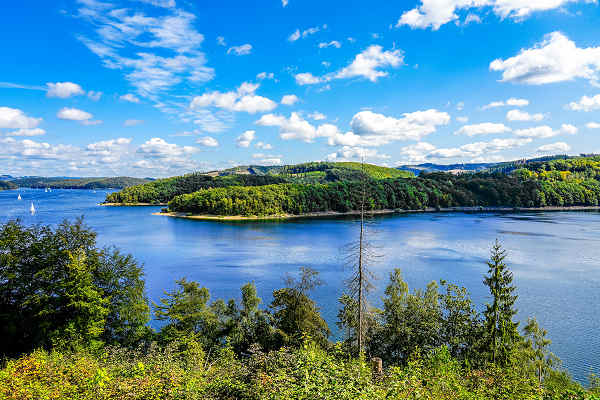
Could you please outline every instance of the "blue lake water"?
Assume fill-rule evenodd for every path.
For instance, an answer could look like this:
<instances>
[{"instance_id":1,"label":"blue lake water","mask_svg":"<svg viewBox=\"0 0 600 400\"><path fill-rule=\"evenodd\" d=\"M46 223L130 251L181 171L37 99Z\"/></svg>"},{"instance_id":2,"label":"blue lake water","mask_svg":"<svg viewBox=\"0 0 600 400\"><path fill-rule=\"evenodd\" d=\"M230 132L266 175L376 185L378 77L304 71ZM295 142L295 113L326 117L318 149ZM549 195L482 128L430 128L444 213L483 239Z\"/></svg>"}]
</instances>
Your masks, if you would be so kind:
<instances>
[{"instance_id":1,"label":"blue lake water","mask_svg":"<svg viewBox=\"0 0 600 400\"><path fill-rule=\"evenodd\" d=\"M490 299L482 282L491 243L498 237L509 252L507 261L514 273L518 294L519 320L534 315L553 341L552 348L572 375L584 383L589 372L600 372L600 212L555 212L551 213L492 214L437 213L379 217L374 222L372 239L382 257L374 267L379 279L371 301L378 305L390 271L399 267L411 288L424 288L429 281L443 279L467 287L476 303L483 304ZM158 301L164 291L173 289L175 280L184 277L210 288L213 298L239 297L239 287L249 281L254 281L265 303L270 303L272 290L281 287L284 274L296 272L300 266L309 266L319 271L324 284L313 295L334 332L338 303L347 272L339 249L357 237L358 227L355 219L310 219L281 222L255 222L229 223L187 220L150 215L160 207L98 207L108 191L56 190L47 193L42 190L22 189L17 191L0 191L0 222L18 218L27 224L54 224L83 215L87 224L97 231L99 245L114 245L132 254L144 265L148 295L152 301ZM30 216L29 208L32 201L38 211ZM24 200L16 200L19 192Z\"/></svg>"}]
</instances>

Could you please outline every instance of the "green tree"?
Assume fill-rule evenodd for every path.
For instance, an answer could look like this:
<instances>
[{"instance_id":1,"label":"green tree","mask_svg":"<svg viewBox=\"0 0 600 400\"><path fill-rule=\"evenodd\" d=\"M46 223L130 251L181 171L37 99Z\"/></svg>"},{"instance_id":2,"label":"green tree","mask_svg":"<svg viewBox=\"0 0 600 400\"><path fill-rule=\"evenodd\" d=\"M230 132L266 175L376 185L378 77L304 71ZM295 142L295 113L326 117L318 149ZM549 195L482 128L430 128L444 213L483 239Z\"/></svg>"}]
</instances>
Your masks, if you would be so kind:
<instances>
[{"instance_id":1,"label":"green tree","mask_svg":"<svg viewBox=\"0 0 600 400\"><path fill-rule=\"evenodd\" d=\"M556 367L560 365L560 361L557 356L550 352L549 347L551 343L550 339L546 338L547 331L541 328L535 318L528 318L527 324L523 329L526 348L526 356L531 366L534 370L540 386L541 386L546 376Z\"/></svg>"},{"instance_id":2,"label":"green tree","mask_svg":"<svg viewBox=\"0 0 600 400\"><path fill-rule=\"evenodd\" d=\"M330 332L329 327L320 314L320 310L314 301L309 297L309 293L322 283L318 278L318 272L306 267L300 267L300 278L287 277L285 281L287 287L273 291L273 300L270 307L273 311L274 325L281 332L283 344L299 345L302 341L302 337L306 335L319 344L325 347Z\"/></svg>"},{"instance_id":3,"label":"green tree","mask_svg":"<svg viewBox=\"0 0 600 400\"><path fill-rule=\"evenodd\" d=\"M64 222L54 229L49 226L23 226L20 221L10 221L0 227L0 337L4 338L0 343L0 354L15 355L40 347L48 348L57 343L70 344L101 342L131 344L142 337L149 317L141 271L131 256L123 256L115 248L97 249L96 244L96 234L83 224L83 220L79 219L74 223Z\"/></svg>"},{"instance_id":4,"label":"green tree","mask_svg":"<svg viewBox=\"0 0 600 400\"><path fill-rule=\"evenodd\" d=\"M225 305L221 299L209 305L210 295L209 290L194 281L188 281L184 278L176 282L178 287L173 292L165 292L166 297L160 299L160 304L154 303L156 320L168 322L160 329L159 338L166 343L185 338L192 338L198 341L206 348L216 347L224 334Z\"/></svg>"},{"instance_id":5,"label":"green tree","mask_svg":"<svg viewBox=\"0 0 600 400\"><path fill-rule=\"evenodd\" d=\"M487 342L485 347L490 357L490 362L503 366L509 364L511 353L516 347L520 339L518 331L518 322L514 322L513 318L516 314L515 303L518 297L514 293L516 289L512 284L513 275L505 263L506 253L497 239L492 248L490 259L487 263L488 267L488 273L483 282L489 288L492 299L492 304L486 304L486 309L484 313L486 336Z\"/></svg>"}]
</instances>

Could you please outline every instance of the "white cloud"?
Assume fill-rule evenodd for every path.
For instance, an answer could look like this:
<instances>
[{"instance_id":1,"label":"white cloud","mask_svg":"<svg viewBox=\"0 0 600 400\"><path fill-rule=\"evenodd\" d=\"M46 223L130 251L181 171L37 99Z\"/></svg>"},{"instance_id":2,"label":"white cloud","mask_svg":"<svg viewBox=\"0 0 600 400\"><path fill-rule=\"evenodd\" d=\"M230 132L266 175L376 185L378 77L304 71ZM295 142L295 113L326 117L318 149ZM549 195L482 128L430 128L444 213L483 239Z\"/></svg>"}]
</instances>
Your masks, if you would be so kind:
<instances>
[{"instance_id":1,"label":"white cloud","mask_svg":"<svg viewBox=\"0 0 600 400\"><path fill-rule=\"evenodd\" d=\"M266 112L273 110L277 107L277 103L265 97L254 94L260 85L246 82L243 82L237 90L223 93L218 91L209 92L202 95L194 97L190 105L191 109L198 109L212 106L230 111L245 112L249 113Z\"/></svg>"},{"instance_id":2,"label":"white cloud","mask_svg":"<svg viewBox=\"0 0 600 400\"><path fill-rule=\"evenodd\" d=\"M121 100L133 103L138 103L140 102L139 98L132 94L128 93L129 94L122 95L118 98Z\"/></svg>"},{"instance_id":3,"label":"white cloud","mask_svg":"<svg viewBox=\"0 0 600 400\"><path fill-rule=\"evenodd\" d=\"M299 98L295 95L284 95L281 100L281 104L288 105L292 105L299 101Z\"/></svg>"},{"instance_id":4,"label":"white cloud","mask_svg":"<svg viewBox=\"0 0 600 400\"><path fill-rule=\"evenodd\" d=\"M548 138L560 135L561 134L576 134L578 130L575 126L568 124L563 124L560 130L555 130L550 127L546 125L530 128L525 129L521 129L514 131L515 135L520 137L535 138Z\"/></svg>"},{"instance_id":5,"label":"white cloud","mask_svg":"<svg viewBox=\"0 0 600 400\"><path fill-rule=\"evenodd\" d=\"M122 155L127 151L127 147L131 142L131 138L119 138L88 144L85 149L88 156L101 157L101 162L106 163L117 162Z\"/></svg>"},{"instance_id":6,"label":"white cloud","mask_svg":"<svg viewBox=\"0 0 600 400\"><path fill-rule=\"evenodd\" d=\"M406 146L401 149L400 153L405 162L412 163L421 163L427 161L427 154L436 149L435 145L425 142L419 142L412 145Z\"/></svg>"},{"instance_id":7,"label":"white cloud","mask_svg":"<svg viewBox=\"0 0 600 400\"><path fill-rule=\"evenodd\" d=\"M301 31L297 29L288 37L288 41L293 42L294 42L301 38L305 38L310 35L312 35L318 32L322 29L326 29L328 25L324 25L321 27L318 26L309 28L303 31Z\"/></svg>"},{"instance_id":8,"label":"white cloud","mask_svg":"<svg viewBox=\"0 0 600 400\"><path fill-rule=\"evenodd\" d=\"M231 54L232 53L238 56L251 54L252 49L252 45L248 44L242 44L244 45L230 47L227 52L227 54Z\"/></svg>"},{"instance_id":9,"label":"white cloud","mask_svg":"<svg viewBox=\"0 0 600 400\"><path fill-rule=\"evenodd\" d=\"M494 13L503 19L508 18L519 20L526 18L535 12L557 9L570 2L575 2L578 0L538 0L534 1L518 0L422 0L419 6L403 13L397 23L396 27L406 25L414 29L417 28L438 30L442 25L459 19L458 11L465 11L473 9L479 9L482 7L491 7ZM476 22L480 20L478 16L470 12L463 23Z\"/></svg>"},{"instance_id":10,"label":"white cloud","mask_svg":"<svg viewBox=\"0 0 600 400\"><path fill-rule=\"evenodd\" d=\"M143 123L144 121L142 120L132 119L129 119L125 120L123 125L126 127L130 127L139 125Z\"/></svg>"},{"instance_id":11,"label":"white cloud","mask_svg":"<svg viewBox=\"0 0 600 400\"><path fill-rule=\"evenodd\" d=\"M356 56L352 63L348 66L335 73L334 78L341 79L357 77L364 77L372 82L376 82L378 78L388 76L387 72L378 69L390 66L394 68L403 65L404 56L401 50L393 50L383 51L382 47L378 45L372 45L364 51Z\"/></svg>"},{"instance_id":12,"label":"white cloud","mask_svg":"<svg viewBox=\"0 0 600 400\"><path fill-rule=\"evenodd\" d=\"M99 101L103 94L102 92L98 91L89 91L87 95L90 100L95 101Z\"/></svg>"},{"instance_id":13,"label":"white cloud","mask_svg":"<svg viewBox=\"0 0 600 400\"><path fill-rule=\"evenodd\" d=\"M44 135L47 132L43 129L39 128L35 128L31 129L22 128L15 131L9 132L5 135L8 136L23 136L27 137L38 136Z\"/></svg>"},{"instance_id":14,"label":"white cloud","mask_svg":"<svg viewBox=\"0 0 600 400\"><path fill-rule=\"evenodd\" d=\"M469 120L469 118L465 116L460 116L456 118L457 121L461 123L467 123Z\"/></svg>"},{"instance_id":15,"label":"white cloud","mask_svg":"<svg viewBox=\"0 0 600 400\"><path fill-rule=\"evenodd\" d=\"M283 7L285 8L288 4L288 0L281 0L282 2L282 7Z\"/></svg>"},{"instance_id":16,"label":"white cloud","mask_svg":"<svg viewBox=\"0 0 600 400\"><path fill-rule=\"evenodd\" d=\"M323 42L319 43L318 47L321 48L333 47L337 48L341 48L341 44L339 41L333 40L334 41L327 42Z\"/></svg>"},{"instance_id":17,"label":"white cloud","mask_svg":"<svg viewBox=\"0 0 600 400\"><path fill-rule=\"evenodd\" d=\"M81 87L80 85L70 82L58 82L54 83L47 83L47 90L46 97L67 98L79 95L84 95L85 91Z\"/></svg>"},{"instance_id":18,"label":"white cloud","mask_svg":"<svg viewBox=\"0 0 600 400\"><path fill-rule=\"evenodd\" d=\"M510 121L540 121L544 119L544 115L540 113L530 114L527 112L516 109L507 112L506 119Z\"/></svg>"},{"instance_id":19,"label":"white cloud","mask_svg":"<svg viewBox=\"0 0 600 400\"><path fill-rule=\"evenodd\" d=\"M216 147L219 145L218 141L214 138L209 136L205 136L198 139L196 142L197 143L207 147Z\"/></svg>"},{"instance_id":20,"label":"white cloud","mask_svg":"<svg viewBox=\"0 0 600 400\"><path fill-rule=\"evenodd\" d=\"M210 81L214 76L214 70L206 65L206 57L199 49L205 37L194 28L196 17L192 14L173 7L167 9L158 16L149 16L139 9L131 9L109 3L87 0L80 2L81 7L78 11L78 16L94 27L93 34L77 36L79 40L103 61L104 67L123 71L126 80L135 87L138 95L156 100L157 96L165 93L175 86L185 81L193 83ZM133 45L135 51L129 51ZM160 0L147 0L155 2Z\"/></svg>"},{"instance_id":21,"label":"white cloud","mask_svg":"<svg viewBox=\"0 0 600 400\"><path fill-rule=\"evenodd\" d=\"M236 146L246 148L250 146L251 142L254 140L255 136L255 131L253 130L248 130L246 131L236 138Z\"/></svg>"},{"instance_id":22,"label":"white cloud","mask_svg":"<svg viewBox=\"0 0 600 400\"><path fill-rule=\"evenodd\" d=\"M274 73L270 72L271 73L263 72L262 72L258 74L257 73L256 78L259 80L270 79L270 80L274 79Z\"/></svg>"},{"instance_id":23,"label":"white cloud","mask_svg":"<svg viewBox=\"0 0 600 400\"><path fill-rule=\"evenodd\" d=\"M29 129L36 128L42 120L42 118L36 118L28 117L24 112L20 110L7 107L0 107L0 128L11 129Z\"/></svg>"},{"instance_id":24,"label":"white cloud","mask_svg":"<svg viewBox=\"0 0 600 400\"><path fill-rule=\"evenodd\" d=\"M308 115L309 117L310 118L316 121L325 120L327 117L323 114L317 111L314 112Z\"/></svg>"},{"instance_id":25,"label":"white cloud","mask_svg":"<svg viewBox=\"0 0 600 400\"><path fill-rule=\"evenodd\" d=\"M600 123L594 122L590 122L586 124L586 127L589 129L600 129Z\"/></svg>"},{"instance_id":26,"label":"white cloud","mask_svg":"<svg viewBox=\"0 0 600 400\"><path fill-rule=\"evenodd\" d=\"M460 101L462 102L457 103L456 108L458 111L462 111L464 108L464 104L465 106L464 102Z\"/></svg>"},{"instance_id":27,"label":"white cloud","mask_svg":"<svg viewBox=\"0 0 600 400\"><path fill-rule=\"evenodd\" d=\"M455 132L455 135L465 135L470 137L478 135L496 134L510 132L511 130L510 128L501 123L491 123L487 122L485 123L475 124L469 125L465 125Z\"/></svg>"},{"instance_id":28,"label":"white cloud","mask_svg":"<svg viewBox=\"0 0 600 400\"><path fill-rule=\"evenodd\" d=\"M190 146L180 146L176 144L167 143L163 138L153 138L139 146L136 152L148 158L165 159L175 158L190 155L197 152L197 148Z\"/></svg>"},{"instance_id":29,"label":"white cloud","mask_svg":"<svg viewBox=\"0 0 600 400\"><path fill-rule=\"evenodd\" d=\"M222 36L218 36L217 39L217 44L221 46L225 46L227 45L224 37Z\"/></svg>"},{"instance_id":30,"label":"white cloud","mask_svg":"<svg viewBox=\"0 0 600 400\"><path fill-rule=\"evenodd\" d=\"M545 36L542 42L529 49L522 49L518 55L505 60L497 59L490 63L490 70L503 72L501 81L527 84L532 85L539 85L573 80L577 78L585 79L594 84L598 84L598 73L600 69L600 47L579 48L561 32L554 32Z\"/></svg>"},{"instance_id":31,"label":"white cloud","mask_svg":"<svg viewBox=\"0 0 600 400\"><path fill-rule=\"evenodd\" d=\"M149 4L159 7L170 8L175 7L175 4L176 6L175 0L136 0L138 1Z\"/></svg>"},{"instance_id":32,"label":"white cloud","mask_svg":"<svg viewBox=\"0 0 600 400\"><path fill-rule=\"evenodd\" d=\"M280 137L285 140L290 140L295 139L302 140L306 142L312 142L316 137L321 137L315 127L305 120L296 112L292 112L289 118L283 116L272 114L263 115L256 123L257 125L264 126L276 126L280 128Z\"/></svg>"},{"instance_id":33,"label":"white cloud","mask_svg":"<svg viewBox=\"0 0 600 400\"><path fill-rule=\"evenodd\" d=\"M295 75L296 82L300 85L307 85L330 81L334 79L344 79L361 77L367 79L372 82L376 82L379 78L388 76L389 72L380 70L381 68L390 67L396 68L404 64L404 57L402 51L397 49L384 51L382 47L378 45L370 45L367 49L355 56L354 60L347 66L335 72L319 77L315 76L310 73L300 73Z\"/></svg>"},{"instance_id":34,"label":"white cloud","mask_svg":"<svg viewBox=\"0 0 600 400\"><path fill-rule=\"evenodd\" d=\"M264 150L270 150L274 147L271 144L262 142L263 141L260 141L255 144L255 146L256 148Z\"/></svg>"},{"instance_id":35,"label":"white cloud","mask_svg":"<svg viewBox=\"0 0 600 400\"><path fill-rule=\"evenodd\" d=\"M212 112L212 110L204 109L197 110L193 110L193 123L199 126L201 130L210 133L217 133L222 132L229 128L232 121L232 118L229 112L223 111Z\"/></svg>"},{"instance_id":36,"label":"white cloud","mask_svg":"<svg viewBox=\"0 0 600 400\"><path fill-rule=\"evenodd\" d=\"M509 98L508 100L504 101L495 101L488 104L482 107L483 110L500 107L506 106L521 107L528 106L529 104L529 100L525 99L513 98Z\"/></svg>"},{"instance_id":37,"label":"white cloud","mask_svg":"<svg viewBox=\"0 0 600 400\"><path fill-rule=\"evenodd\" d=\"M308 85L317 84L323 82L322 78L318 77L315 76L310 73L299 73L295 75L295 77L296 83L300 85Z\"/></svg>"},{"instance_id":38,"label":"white cloud","mask_svg":"<svg viewBox=\"0 0 600 400\"><path fill-rule=\"evenodd\" d=\"M93 118L93 115L85 111L78 109L74 108L70 108L64 107L57 113L57 117L64 120L83 121L89 120Z\"/></svg>"},{"instance_id":39,"label":"white cloud","mask_svg":"<svg viewBox=\"0 0 600 400\"><path fill-rule=\"evenodd\" d=\"M573 102L569 103L567 107L572 110L576 111L580 111L589 112L595 110L600 110L600 94L594 96L590 97L584 95L578 102Z\"/></svg>"},{"instance_id":40,"label":"white cloud","mask_svg":"<svg viewBox=\"0 0 600 400\"><path fill-rule=\"evenodd\" d=\"M567 143L563 142L557 142L555 143L543 145L537 148L538 153L539 152L546 153L564 153L568 152L571 148Z\"/></svg>"},{"instance_id":41,"label":"white cloud","mask_svg":"<svg viewBox=\"0 0 600 400\"><path fill-rule=\"evenodd\" d=\"M29 165L33 162L48 160L67 160L73 157L73 154L79 149L70 145L52 145L48 143L38 142L28 139L18 141L11 137L0 139L0 158L5 159L14 159L25 163Z\"/></svg>"},{"instance_id":42,"label":"white cloud","mask_svg":"<svg viewBox=\"0 0 600 400\"><path fill-rule=\"evenodd\" d=\"M364 159L387 159L391 158L390 156L385 154L381 154L375 149L365 149L360 147L356 147L344 146L339 150L333 153L327 155L327 161L356 161Z\"/></svg>"},{"instance_id":43,"label":"white cloud","mask_svg":"<svg viewBox=\"0 0 600 400\"><path fill-rule=\"evenodd\" d=\"M532 138L509 138L507 139L494 139L489 142L477 142L468 144L455 148L444 148L436 149L426 154L427 158L454 158L477 157L485 154L486 155L523 146L532 142Z\"/></svg>"}]
</instances>

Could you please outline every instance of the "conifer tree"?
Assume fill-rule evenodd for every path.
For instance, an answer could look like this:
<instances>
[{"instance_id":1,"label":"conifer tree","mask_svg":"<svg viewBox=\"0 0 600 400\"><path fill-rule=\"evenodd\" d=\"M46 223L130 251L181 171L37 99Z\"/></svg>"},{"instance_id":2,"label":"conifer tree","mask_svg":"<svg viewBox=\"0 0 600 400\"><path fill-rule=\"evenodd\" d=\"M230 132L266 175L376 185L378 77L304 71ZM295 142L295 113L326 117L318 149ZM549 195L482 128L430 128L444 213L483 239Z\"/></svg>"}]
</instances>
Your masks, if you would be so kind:
<instances>
[{"instance_id":1,"label":"conifer tree","mask_svg":"<svg viewBox=\"0 0 600 400\"><path fill-rule=\"evenodd\" d=\"M510 359L510 354L519 340L518 325L513 319L517 312L515 305L518 296L514 293L516 288L512 285L513 275L505 263L506 253L497 239L492 248L490 260L486 263L489 268L488 273L483 282L489 288L492 299L492 304L486 304L486 309L484 313L486 334L486 349L490 356L492 363L504 366L508 364Z\"/></svg>"}]
</instances>

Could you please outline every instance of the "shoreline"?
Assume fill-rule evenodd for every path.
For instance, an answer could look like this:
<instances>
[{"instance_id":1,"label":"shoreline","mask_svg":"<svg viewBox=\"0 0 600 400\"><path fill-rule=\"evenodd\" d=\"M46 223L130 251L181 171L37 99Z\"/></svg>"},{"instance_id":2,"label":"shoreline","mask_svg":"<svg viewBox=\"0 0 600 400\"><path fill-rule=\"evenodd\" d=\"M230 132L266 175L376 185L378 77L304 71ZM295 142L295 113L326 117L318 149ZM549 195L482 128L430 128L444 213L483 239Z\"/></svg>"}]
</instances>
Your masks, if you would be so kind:
<instances>
[{"instance_id":1,"label":"shoreline","mask_svg":"<svg viewBox=\"0 0 600 400\"><path fill-rule=\"evenodd\" d=\"M114 207L125 207L150 206L164 206L162 207L169 205L166 203L100 203L97 205L101 206Z\"/></svg>"},{"instance_id":2,"label":"shoreline","mask_svg":"<svg viewBox=\"0 0 600 400\"><path fill-rule=\"evenodd\" d=\"M485 213L494 212L509 213L532 212L585 211L600 211L600 206L549 206L547 207L460 207L438 208L430 208L414 210L391 209L375 210L366 212L367 215L413 214L420 213L449 213L454 212L461 213ZM157 212L151 214L153 215L197 220L214 221L257 221L280 220L287 220L305 218L324 218L350 216L360 215L360 211L337 212L333 211L326 211L298 214L288 214L261 216L243 216L197 215L180 212L167 212L169 213Z\"/></svg>"}]
</instances>

